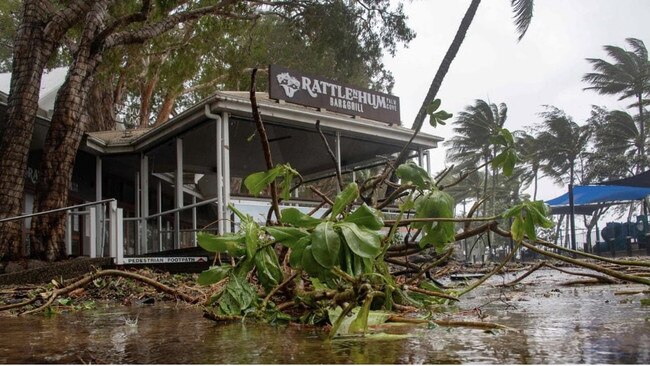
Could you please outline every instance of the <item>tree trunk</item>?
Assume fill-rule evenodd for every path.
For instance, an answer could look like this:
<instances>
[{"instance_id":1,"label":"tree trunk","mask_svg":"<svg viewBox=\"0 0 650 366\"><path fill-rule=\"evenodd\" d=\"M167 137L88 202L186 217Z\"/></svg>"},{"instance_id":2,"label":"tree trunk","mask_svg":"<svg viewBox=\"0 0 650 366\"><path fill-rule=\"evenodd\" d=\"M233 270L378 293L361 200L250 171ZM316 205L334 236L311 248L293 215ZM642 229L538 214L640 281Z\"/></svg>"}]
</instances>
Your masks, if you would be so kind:
<instances>
[{"instance_id":1,"label":"tree trunk","mask_svg":"<svg viewBox=\"0 0 650 366\"><path fill-rule=\"evenodd\" d=\"M139 128L144 128L149 126L149 117L151 110L151 103L156 85L158 81L157 71L156 74L144 83L141 87L141 100L139 116Z\"/></svg>"},{"instance_id":2,"label":"tree trunk","mask_svg":"<svg viewBox=\"0 0 650 366\"><path fill-rule=\"evenodd\" d=\"M168 121L170 116L172 113L175 102L177 98L177 94L167 93L164 99L154 125L155 126L159 125Z\"/></svg>"},{"instance_id":3,"label":"tree trunk","mask_svg":"<svg viewBox=\"0 0 650 366\"><path fill-rule=\"evenodd\" d=\"M0 144L0 214L0 219L20 215L23 207L24 178L34 126L34 121L38 108L39 89L43 71L55 46L46 40L42 23L47 15L46 5L39 1L25 1L22 12L22 21L17 33L13 49L14 55L7 113ZM0 258L19 259L25 254L22 248L22 221L0 222Z\"/></svg>"},{"instance_id":4,"label":"tree trunk","mask_svg":"<svg viewBox=\"0 0 650 366\"><path fill-rule=\"evenodd\" d=\"M641 161L641 169L637 173L643 172L646 166L645 149L646 140L645 129L645 122L643 112L644 111L643 104L643 94L637 94L639 112L640 126L639 132L640 132L642 142L640 150L640 154L642 158Z\"/></svg>"},{"instance_id":5,"label":"tree trunk","mask_svg":"<svg viewBox=\"0 0 650 366\"><path fill-rule=\"evenodd\" d=\"M412 128L419 131L426 116L426 108L433 102L445 76L452 62L459 50L468 29L472 22L481 0L472 0L460 24L455 36L436 73L425 98L415 119Z\"/></svg>"},{"instance_id":6,"label":"tree trunk","mask_svg":"<svg viewBox=\"0 0 650 366\"><path fill-rule=\"evenodd\" d=\"M86 131L88 132L114 130L116 127L115 104L113 99L114 95L108 81L95 78L88 94L89 99L84 110L84 111L88 113L88 125Z\"/></svg>"},{"instance_id":7,"label":"tree trunk","mask_svg":"<svg viewBox=\"0 0 650 366\"><path fill-rule=\"evenodd\" d=\"M101 54L93 52L92 43L103 22L106 4L101 2L94 4L86 19L78 50L64 82L57 95L50 127L45 142L39 177L37 183L37 193L34 204L34 211L44 211L63 207L67 204L73 169L77 151L88 122L88 115L85 109L96 68L101 60ZM64 238L66 218L65 212L35 217L31 230L32 256L53 261L65 258L66 254Z\"/></svg>"}]
</instances>

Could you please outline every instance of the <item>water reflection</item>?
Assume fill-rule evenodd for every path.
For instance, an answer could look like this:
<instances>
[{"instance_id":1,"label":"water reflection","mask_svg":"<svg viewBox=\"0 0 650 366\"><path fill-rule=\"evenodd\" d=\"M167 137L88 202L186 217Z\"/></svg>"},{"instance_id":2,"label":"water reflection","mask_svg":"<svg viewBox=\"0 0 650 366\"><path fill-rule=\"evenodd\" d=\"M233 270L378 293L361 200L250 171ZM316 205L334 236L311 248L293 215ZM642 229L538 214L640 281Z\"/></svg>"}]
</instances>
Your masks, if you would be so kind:
<instances>
[{"instance_id":1,"label":"water reflection","mask_svg":"<svg viewBox=\"0 0 650 366\"><path fill-rule=\"evenodd\" d=\"M551 283L539 284L544 277L531 279L525 288L505 293L499 288L486 288L470 299L464 299L460 307L468 312L479 305L486 320L501 323L521 331L486 332L476 329L450 328L403 325L383 326L378 331L389 334L401 334L407 337L376 337L325 341L326 334L318 328L298 326L277 327L237 323L218 325L203 318L199 310L160 306L124 308L105 307L92 311L58 315L51 317L0 318L0 363L242 363L361 363L365 364L384 363L414 364L433 363L650 363L650 350L646 345L650 344L650 308L639 306L642 295L614 296L614 292L632 288L625 285L571 288L557 287ZM126 324L137 317L137 324Z\"/></svg>"}]
</instances>

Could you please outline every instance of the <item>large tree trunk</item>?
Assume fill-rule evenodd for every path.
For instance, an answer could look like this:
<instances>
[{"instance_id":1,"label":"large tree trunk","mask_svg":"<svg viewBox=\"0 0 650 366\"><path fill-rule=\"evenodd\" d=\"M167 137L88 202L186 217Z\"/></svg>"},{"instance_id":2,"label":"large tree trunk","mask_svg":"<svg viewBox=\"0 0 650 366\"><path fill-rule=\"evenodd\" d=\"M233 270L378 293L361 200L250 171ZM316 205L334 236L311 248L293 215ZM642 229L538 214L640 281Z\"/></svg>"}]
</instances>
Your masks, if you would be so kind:
<instances>
[{"instance_id":1,"label":"large tree trunk","mask_svg":"<svg viewBox=\"0 0 650 366\"><path fill-rule=\"evenodd\" d=\"M172 113L175 102L178 96L178 94L168 92L165 96L159 112L158 113L154 126L157 126L164 123L168 121Z\"/></svg>"},{"instance_id":2,"label":"large tree trunk","mask_svg":"<svg viewBox=\"0 0 650 366\"><path fill-rule=\"evenodd\" d=\"M93 83L96 68L101 60L101 55L94 52L92 42L102 27L106 4L99 2L94 4L85 21L84 29L74 61L69 70L66 80L57 95L50 127L46 138L37 186L37 193L34 204L34 211L44 211L67 206L68 197L76 154L82 137L88 123L88 114L85 109L90 89ZM32 256L53 261L64 259L66 255L64 239L66 218L65 211L54 214L39 216L34 219L31 230L31 240Z\"/></svg>"},{"instance_id":3,"label":"large tree trunk","mask_svg":"<svg viewBox=\"0 0 650 366\"><path fill-rule=\"evenodd\" d=\"M25 1L22 12L22 21L17 33L13 49L14 55L7 113L0 142L0 212L0 219L19 215L22 211L23 204L24 178L34 126L34 121L38 108L39 89L43 71L55 46L46 40L42 24L47 16L47 8L41 1ZM22 221L0 222L0 258L17 259L24 255L22 248Z\"/></svg>"},{"instance_id":4,"label":"large tree trunk","mask_svg":"<svg viewBox=\"0 0 650 366\"><path fill-rule=\"evenodd\" d=\"M95 81L93 82L88 95L89 100L86 104L85 110L88 114L88 123L87 132L114 130L116 128L115 103L113 99L114 93L111 91L112 87L108 81L95 78Z\"/></svg>"}]
</instances>

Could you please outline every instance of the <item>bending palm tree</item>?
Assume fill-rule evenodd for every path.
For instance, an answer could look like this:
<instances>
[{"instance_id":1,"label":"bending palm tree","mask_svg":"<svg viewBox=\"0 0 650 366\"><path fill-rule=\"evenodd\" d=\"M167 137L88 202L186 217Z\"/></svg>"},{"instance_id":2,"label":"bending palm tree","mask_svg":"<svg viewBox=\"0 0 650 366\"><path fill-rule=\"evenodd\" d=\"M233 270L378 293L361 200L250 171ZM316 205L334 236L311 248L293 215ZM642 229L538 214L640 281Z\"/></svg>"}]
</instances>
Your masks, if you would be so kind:
<instances>
[{"instance_id":1,"label":"bending palm tree","mask_svg":"<svg viewBox=\"0 0 650 366\"><path fill-rule=\"evenodd\" d=\"M576 124L572 119L559 109L551 106L547 111L540 114L544 119L542 126L543 130L538 137L545 148L545 164L542 169L549 176L553 178L560 183L564 183L568 178L570 198L572 201L572 188L574 183L575 173L575 164L578 159L586 150L590 135L590 129L587 127L582 127ZM575 224L573 215L570 215L571 237L572 249L576 250L575 231ZM569 173L568 177L565 174Z\"/></svg>"},{"instance_id":2,"label":"bending palm tree","mask_svg":"<svg viewBox=\"0 0 650 366\"><path fill-rule=\"evenodd\" d=\"M595 126L594 133L594 138L595 149L599 154L603 154L606 159L622 159L624 163L618 168L625 168L625 172L621 172L621 177L624 177L626 172L633 172L640 173L645 163L642 153L644 146L644 138L639 129L634 118L626 112L618 110L609 112L606 116L604 124Z\"/></svg>"},{"instance_id":3,"label":"bending palm tree","mask_svg":"<svg viewBox=\"0 0 650 366\"><path fill-rule=\"evenodd\" d=\"M498 106L495 104L489 104L482 100L476 100L475 104L471 106L467 106L465 110L459 113L453 129L455 136L444 144L450 147L447 152L447 158L452 162L462 167L474 167L484 164L484 195L487 195L487 188L489 163L498 152L494 146L489 142L491 136L496 136L503 127L507 118L507 107L503 102ZM496 184L495 170L492 170L493 185Z\"/></svg>"},{"instance_id":4,"label":"bending palm tree","mask_svg":"<svg viewBox=\"0 0 650 366\"><path fill-rule=\"evenodd\" d=\"M638 106L639 118L639 134L642 142L639 147L639 153L642 158L640 167L640 171L646 167L645 156L645 147L646 133L643 121L645 121L643 107L650 92L650 63L648 59L648 52L642 40L627 37L626 41L632 48L632 52L619 47L609 45L603 46L607 53L614 60L613 64L601 59L587 58L596 72L584 74L583 81L592 84L584 90L594 90L601 94L611 95L620 94L619 100L633 97L637 100L630 107Z\"/></svg>"},{"instance_id":5,"label":"bending palm tree","mask_svg":"<svg viewBox=\"0 0 650 366\"><path fill-rule=\"evenodd\" d=\"M463 41L479 5L481 0L472 0L463 18L455 36L436 73L419 111L415 118L412 129L419 131L426 116L426 108L433 102L445 76ZM534 0L511 0L511 5L513 9L516 28L519 35L517 39L521 40L525 34L529 26L532 19L534 4Z\"/></svg>"},{"instance_id":6,"label":"bending palm tree","mask_svg":"<svg viewBox=\"0 0 650 366\"><path fill-rule=\"evenodd\" d=\"M521 132L516 135L517 148L519 155L530 168L529 171L522 172L522 183L525 184L532 181L534 185L533 197L533 201L536 200L538 185L539 172L541 168L543 147L540 140L537 138L524 132Z\"/></svg>"}]
</instances>

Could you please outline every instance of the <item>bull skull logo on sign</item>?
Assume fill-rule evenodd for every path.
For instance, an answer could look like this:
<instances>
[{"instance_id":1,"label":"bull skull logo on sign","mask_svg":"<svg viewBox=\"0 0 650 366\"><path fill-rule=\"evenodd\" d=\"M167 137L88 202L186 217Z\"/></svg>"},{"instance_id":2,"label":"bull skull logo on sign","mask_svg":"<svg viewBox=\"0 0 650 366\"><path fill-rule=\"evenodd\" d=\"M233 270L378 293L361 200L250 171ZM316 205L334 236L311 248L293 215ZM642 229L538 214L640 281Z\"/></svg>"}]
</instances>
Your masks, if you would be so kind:
<instances>
[{"instance_id":1,"label":"bull skull logo on sign","mask_svg":"<svg viewBox=\"0 0 650 366\"><path fill-rule=\"evenodd\" d=\"M283 89L286 95L290 98L294 97L295 92L300 89L300 81L286 72L277 75L276 77L279 84Z\"/></svg>"}]
</instances>

